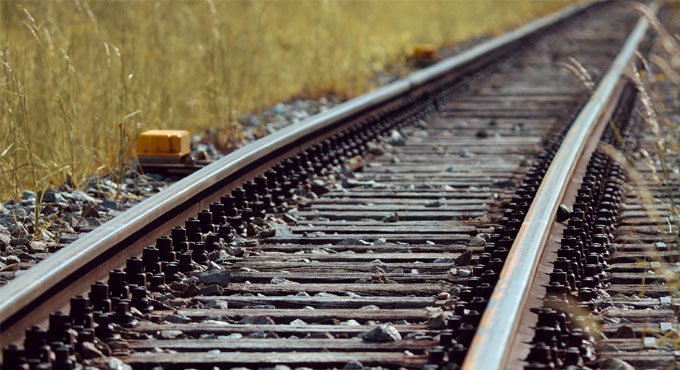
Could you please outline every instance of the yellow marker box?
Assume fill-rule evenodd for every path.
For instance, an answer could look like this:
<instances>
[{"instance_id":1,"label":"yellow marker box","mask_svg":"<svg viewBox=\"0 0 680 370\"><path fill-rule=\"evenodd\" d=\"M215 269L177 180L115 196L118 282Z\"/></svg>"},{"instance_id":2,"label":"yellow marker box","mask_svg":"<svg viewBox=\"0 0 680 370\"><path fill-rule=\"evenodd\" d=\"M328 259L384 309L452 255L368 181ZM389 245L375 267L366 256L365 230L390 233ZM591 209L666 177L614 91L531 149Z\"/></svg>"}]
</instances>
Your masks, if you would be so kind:
<instances>
[{"instance_id":1,"label":"yellow marker box","mask_svg":"<svg viewBox=\"0 0 680 370\"><path fill-rule=\"evenodd\" d=\"M424 60L433 61L438 59L438 54L436 45L432 44L419 44L414 47L413 52L413 57L420 60Z\"/></svg>"},{"instance_id":2,"label":"yellow marker box","mask_svg":"<svg viewBox=\"0 0 680 370\"><path fill-rule=\"evenodd\" d=\"M190 145L189 132L185 130L148 130L139 135L137 143L137 156L142 157L152 156L153 157L181 157L190 153Z\"/></svg>"}]
</instances>

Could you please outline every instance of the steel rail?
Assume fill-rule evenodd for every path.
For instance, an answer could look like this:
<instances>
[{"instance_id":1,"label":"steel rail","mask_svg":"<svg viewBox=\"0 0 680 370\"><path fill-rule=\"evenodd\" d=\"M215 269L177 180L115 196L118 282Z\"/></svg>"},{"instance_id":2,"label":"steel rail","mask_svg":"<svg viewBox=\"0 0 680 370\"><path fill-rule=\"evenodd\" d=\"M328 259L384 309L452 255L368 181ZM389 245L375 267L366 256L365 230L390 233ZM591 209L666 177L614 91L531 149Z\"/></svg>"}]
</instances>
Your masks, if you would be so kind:
<instances>
[{"instance_id":1,"label":"steel rail","mask_svg":"<svg viewBox=\"0 0 680 370\"><path fill-rule=\"evenodd\" d=\"M50 299L55 302L51 310L59 308L57 303L66 304L69 298L54 296L66 286L73 287L86 272L113 262L103 260L101 256L111 255L145 238L150 228L169 222L170 215L186 212L190 204L211 191L221 188L228 179L233 179L269 155L301 146L309 138L332 129L340 123L382 104L386 104L448 73L471 66L495 52L504 51L517 46L530 37L581 12L596 3L591 2L572 6L532 22L508 33L478 45L465 52L459 54L374 91L351 100L320 114L281 130L232 153L172 185L160 193L142 202L52 255L16 278L13 282L0 289L0 345L10 342L23 333L19 323L43 301Z\"/></svg>"},{"instance_id":2,"label":"steel rail","mask_svg":"<svg viewBox=\"0 0 680 370\"><path fill-rule=\"evenodd\" d=\"M633 62L636 51L646 34L650 24L643 15L631 33L607 73L601 81L590 99L573 123L548 169L532 204L513 244L474 337L462 366L462 370L483 369L487 370L507 368L513 336L516 332L527 301L532 281L537 272L540 259L558 208L578 161L584 154L584 148L589 139L593 139L597 126L606 124L609 120L607 107L613 99L617 97L617 86L622 82L626 68Z\"/></svg>"}]
</instances>

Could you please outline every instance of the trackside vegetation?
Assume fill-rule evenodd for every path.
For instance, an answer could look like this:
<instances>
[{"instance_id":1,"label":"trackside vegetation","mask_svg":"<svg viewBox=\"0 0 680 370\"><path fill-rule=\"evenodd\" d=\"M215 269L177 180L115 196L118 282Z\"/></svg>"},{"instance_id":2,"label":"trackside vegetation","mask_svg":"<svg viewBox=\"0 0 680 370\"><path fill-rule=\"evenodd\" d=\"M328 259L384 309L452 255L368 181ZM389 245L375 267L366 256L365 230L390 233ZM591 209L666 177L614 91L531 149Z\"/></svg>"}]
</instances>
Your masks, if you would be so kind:
<instances>
[{"instance_id":1,"label":"trackside vegetation","mask_svg":"<svg viewBox=\"0 0 680 370\"><path fill-rule=\"evenodd\" d=\"M87 177L116 172L131 158L134 138L140 130L154 128L188 129L197 133L208 133L223 148L237 145L242 138L237 119L243 112L256 111L293 96L317 97L329 94L342 98L354 96L374 87L372 76L390 66L401 66L416 43L431 43L444 48L477 35L494 35L565 5L571 1L380 1L376 0L360 1L85 1L81 0L21 1L4 0L0 4L0 199L19 198L23 189L38 191L53 184L69 183L77 189Z\"/></svg>"}]
</instances>

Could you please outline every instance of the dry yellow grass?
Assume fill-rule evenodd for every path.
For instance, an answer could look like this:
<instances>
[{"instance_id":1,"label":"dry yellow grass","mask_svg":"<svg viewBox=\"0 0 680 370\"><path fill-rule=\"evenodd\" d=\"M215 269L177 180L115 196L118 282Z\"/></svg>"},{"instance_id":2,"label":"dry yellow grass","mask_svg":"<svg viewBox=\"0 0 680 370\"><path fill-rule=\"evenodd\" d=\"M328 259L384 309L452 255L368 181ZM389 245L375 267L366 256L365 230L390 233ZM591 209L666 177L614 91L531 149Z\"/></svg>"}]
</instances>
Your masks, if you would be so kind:
<instances>
[{"instance_id":1,"label":"dry yellow grass","mask_svg":"<svg viewBox=\"0 0 680 370\"><path fill-rule=\"evenodd\" d=\"M647 16L657 37L657 44L651 55L639 57L644 66L644 71L636 70L629 77L639 92L640 105L635 113L641 117L644 123L645 134L653 138L653 148L648 147L624 148L622 152L612 147L603 145L602 149L623 167L628 173L631 183L635 184L634 191L645 209L649 218L657 222L657 232L661 239L671 239L670 248L674 253L664 257L649 257L655 262L659 262L661 267L653 272L664 277L665 284L674 297L680 296L680 281L678 249L680 245L680 207L677 202L678 190L676 185L680 176L680 125L677 114L680 106L680 40L679 35L670 32L679 30L680 3L675 2L670 10L672 15L666 18L670 21L669 30L646 7L638 7L639 12ZM657 345L669 345L680 349L680 342L677 330L672 330L664 335L652 334L657 337ZM640 296L645 293L645 283L644 278L640 288ZM639 262L647 267L649 260L645 259ZM647 188L644 183L651 184Z\"/></svg>"},{"instance_id":2,"label":"dry yellow grass","mask_svg":"<svg viewBox=\"0 0 680 370\"><path fill-rule=\"evenodd\" d=\"M69 172L75 184L100 170L111 171L129 158L132 139L141 128L177 128L217 132L224 143L238 136L238 126L233 123L240 113L273 104L294 94L317 95L330 91L349 97L370 89L369 77L389 64L401 63L414 44L426 42L444 46L482 34L496 33L564 5L569 1L323 1L7 1L0 2L0 128L0 199L15 197L26 187L38 190L51 182L63 182Z\"/></svg>"}]
</instances>

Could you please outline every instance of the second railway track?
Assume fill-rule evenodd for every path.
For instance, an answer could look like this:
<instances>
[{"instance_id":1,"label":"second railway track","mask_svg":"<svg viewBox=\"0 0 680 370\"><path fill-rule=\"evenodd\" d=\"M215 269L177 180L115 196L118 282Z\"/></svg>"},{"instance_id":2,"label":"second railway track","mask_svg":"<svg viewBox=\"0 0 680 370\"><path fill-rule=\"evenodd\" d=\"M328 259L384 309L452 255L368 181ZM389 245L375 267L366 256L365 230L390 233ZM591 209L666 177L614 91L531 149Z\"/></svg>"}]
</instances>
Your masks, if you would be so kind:
<instances>
[{"instance_id":1,"label":"second railway track","mask_svg":"<svg viewBox=\"0 0 680 370\"><path fill-rule=\"evenodd\" d=\"M537 22L392 86L335 110L316 122L317 131L292 128L258 143L242 159L231 156L188 177L157 198L150 199L131 212L51 257L0 291L2 342L4 348L2 369L41 368L66 369L101 355L114 356L134 368L270 368L276 366L319 368L360 368L364 366L390 368L457 368L462 366L509 250L545 174L571 124L592 95L564 65L585 65L596 85L607 72L640 17L631 9L613 3L576 7ZM147 215L160 209L171 213ZM50 312L60 307L64 314Z\"/></svg>"}]
</instances>

